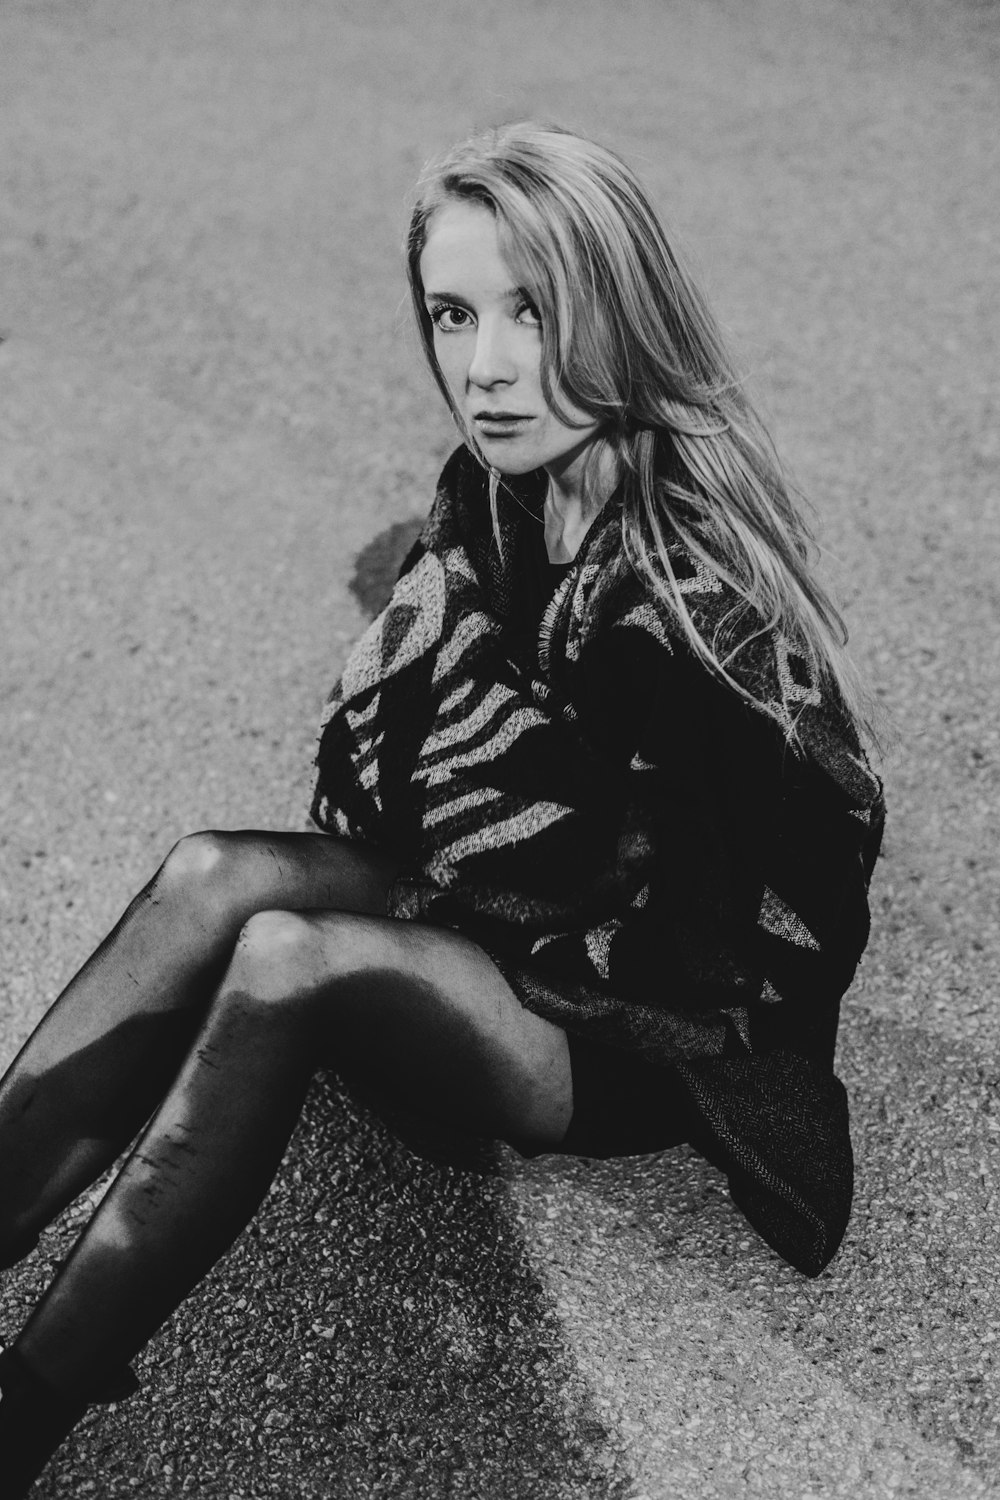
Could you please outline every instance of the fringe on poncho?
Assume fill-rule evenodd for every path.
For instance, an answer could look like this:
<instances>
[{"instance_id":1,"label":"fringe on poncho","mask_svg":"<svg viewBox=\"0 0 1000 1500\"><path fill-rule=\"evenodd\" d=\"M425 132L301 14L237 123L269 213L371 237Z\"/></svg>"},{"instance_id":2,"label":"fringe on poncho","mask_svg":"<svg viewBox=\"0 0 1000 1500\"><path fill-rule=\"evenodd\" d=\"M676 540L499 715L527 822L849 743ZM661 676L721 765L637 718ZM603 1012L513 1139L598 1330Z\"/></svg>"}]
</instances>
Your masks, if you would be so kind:
<instances>
[{"instance_id":1,"label":"fringe on poncho","mask_svg":"<svg viewBox=\"0 0 1000 1500\"><path fill-rule=\"evenodd\" d=\"M384 609L355 648L329 702L320 737L312 818L329 832L392 850L404 863L390 898L391 915L459 929L488 951L526 1007L568 1029L642 1054L664 1066L664 1097L683 1087L698 1120L694 1143L728 1174L732 1197L764 1238L795 1267L816 1275L835 1253L849 1218L853 1177L846 1094L832 1069L839 1005L868 938L867 889L884 822L881 790L843 708L815 682L805 659L773 632L748 641L729 668L767 707L751 706L695 658L670 607L646 589L623 557L620 500L607 502L546 612L533 648L518 630L517 530L540 524L544 474L503 482L500 548L493 535L485 472L463 447L445 465L433 509ZM709 641L739 603L718 578L677 546L672 562L697 629Z\"/></svg>"}]
</instances>

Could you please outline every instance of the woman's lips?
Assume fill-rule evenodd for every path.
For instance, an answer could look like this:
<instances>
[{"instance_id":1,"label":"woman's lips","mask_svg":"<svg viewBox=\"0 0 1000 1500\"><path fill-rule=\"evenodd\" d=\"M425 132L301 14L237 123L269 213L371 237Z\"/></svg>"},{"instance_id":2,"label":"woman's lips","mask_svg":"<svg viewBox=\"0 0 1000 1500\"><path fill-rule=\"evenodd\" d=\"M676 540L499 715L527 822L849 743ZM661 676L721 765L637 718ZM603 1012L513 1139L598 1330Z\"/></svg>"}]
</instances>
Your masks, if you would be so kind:
<instances>
[{"instance_id":1,"label":"woman's lips","mask_svg":"<svg viewBox=\"0 0 1000 1500\"><path fill-rule=\"evenodd\" d=\"M520 435L534 419L531 415L508 412L492 412L482 411L475 414L473 419L476 427L484 436L504 438Z\"/></svg>"}]
</instances>

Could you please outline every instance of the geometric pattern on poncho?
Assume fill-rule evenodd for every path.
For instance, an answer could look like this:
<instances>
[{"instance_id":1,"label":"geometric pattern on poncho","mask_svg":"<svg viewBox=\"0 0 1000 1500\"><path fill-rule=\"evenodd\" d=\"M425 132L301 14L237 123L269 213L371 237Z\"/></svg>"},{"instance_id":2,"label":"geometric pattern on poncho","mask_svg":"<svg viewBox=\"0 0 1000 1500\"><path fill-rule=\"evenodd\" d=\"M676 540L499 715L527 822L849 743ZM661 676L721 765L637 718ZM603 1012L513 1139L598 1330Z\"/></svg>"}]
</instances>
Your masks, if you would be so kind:
<instances>
[{"instance_id":1,"label":"geometric pattern on poncho","mask_svg":"<svg viewBox=\"0 0 1000 1500\"><path fill-rule=\"evenodd\" d=\"M765 706L752 708L696 661L668 604L650 595L622 558L620 506L606 505L545 613L533 649L526 652L511 633L519 592L514 559L521 526L536 525L542 496L534 475L511 485L496 545L484 473L462 448L445 467L431 514L384 610L356 644L331 697L322 723L313 818L327 831L394 850L402 869L390 896L390 915L461 929L490 953L525 1006L556 1023L662 1063L666 1088L685 1087L705 1127L701 1147L730 1173L734 1195L750 1219L792 1263L813 1272L833 1254L846 1222L852 1160L842 1093L831 1072L838 1009L868 935L867 885L882 829L881 789L845 716L789 642L751 631L729 668ZM734 596L711 569L677 549L671 559L695 626L706 640L734 618ZM770 1135L752 1124L755 1096Z\"/></svg>"}]
</instances>

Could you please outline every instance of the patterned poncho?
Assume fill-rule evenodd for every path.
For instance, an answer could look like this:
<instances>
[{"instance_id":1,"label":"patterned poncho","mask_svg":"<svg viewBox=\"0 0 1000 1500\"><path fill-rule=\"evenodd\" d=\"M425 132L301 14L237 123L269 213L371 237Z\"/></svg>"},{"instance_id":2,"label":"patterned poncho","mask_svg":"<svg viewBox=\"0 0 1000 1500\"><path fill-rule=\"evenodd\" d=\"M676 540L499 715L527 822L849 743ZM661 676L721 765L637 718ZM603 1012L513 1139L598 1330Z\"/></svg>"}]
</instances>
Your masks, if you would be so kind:
<instances>
[{"instance_id":1,"label":"patterned poncho","mask_svg":"<svg viewBox=\"0 0 1000 1500\"><path fill-rule=\"evenodd\" d=\"M531 640L519 628L518 528L540 525L544 474L504 483L499 548L493 533L485 472L462 448L445 466L431 513L386 606L353 651L330 700L320 741L313 818L328 832L391 849L403 862L389 899L391 915L460 929L488 951L526 1007L571 1031L641 1053L664 1067L664 1097L682 1087L699 1124L694 1143L727 1172L733 1197L765 1239L795 1266L813 1275L828 1263L846 1228L853 1190L846 1093L832 1071L839 1005L868 937L867 886L882 831L882 792L843 710L813 679L806 661L772 633L749 639L730 669L766 708L753 707L696 660L671 609L640 581L623 556L620 500L605 505ZM737 602L720 579L677 546L671 561L701 637L711 640Z\"/></svg>"}]
</instances>

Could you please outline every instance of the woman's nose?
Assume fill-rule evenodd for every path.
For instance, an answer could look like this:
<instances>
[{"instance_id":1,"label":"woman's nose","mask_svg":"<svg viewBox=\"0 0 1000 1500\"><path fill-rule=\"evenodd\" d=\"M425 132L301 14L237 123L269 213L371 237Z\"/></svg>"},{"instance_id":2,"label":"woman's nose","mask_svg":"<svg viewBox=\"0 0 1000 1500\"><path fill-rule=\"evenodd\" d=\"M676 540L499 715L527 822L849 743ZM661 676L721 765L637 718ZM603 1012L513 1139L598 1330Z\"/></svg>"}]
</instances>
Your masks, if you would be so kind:
<instances>
[{"instance_id":1,"label":"woman's nose","mask_svg":"<svg viewBox=\"0 0 1000 1500\"><path fill-rule=\"evenodd\" d=\"M516 377L516 371L509 342L501 325L490 320L482 320L477 327L475 347L468 371L468 377L471 384L485 389L501 383L511 383Z\"/></svg>"}]
</instances>

